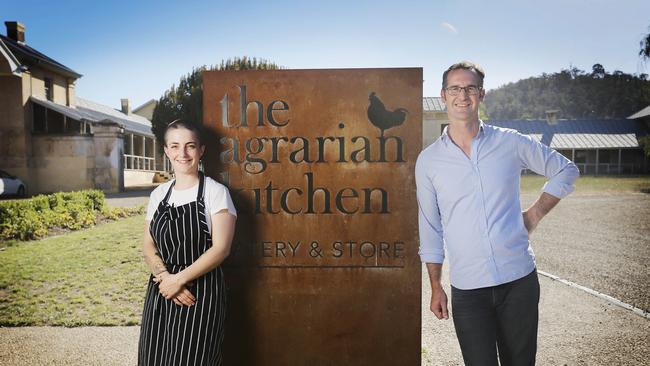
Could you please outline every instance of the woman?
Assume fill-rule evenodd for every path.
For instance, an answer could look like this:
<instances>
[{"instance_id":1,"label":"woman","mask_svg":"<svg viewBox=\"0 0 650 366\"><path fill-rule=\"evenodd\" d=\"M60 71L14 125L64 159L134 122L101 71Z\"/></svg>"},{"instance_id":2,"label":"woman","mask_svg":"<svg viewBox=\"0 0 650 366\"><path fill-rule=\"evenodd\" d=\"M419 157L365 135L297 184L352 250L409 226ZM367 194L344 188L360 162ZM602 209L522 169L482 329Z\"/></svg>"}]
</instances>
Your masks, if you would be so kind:
<instances>
[{"instance_id":1,"label":"woman","mask_svg":"<svg viewBox=\"0 0 650 366\"><path fill-rule=\"evenodd\" d=\"M205 149L197 126L177 120L167 126L164 137L165 143L164 150L174 170L175 179L156 188L150 195L143 249L145 260L152 273L149 282L144 307L139 344L138 365L221 365L222 345L226 303L223 273L219 266L229 253L235 226L236 213L227 189L199 171L199 163Z\"/></svg>"}]
</instances>

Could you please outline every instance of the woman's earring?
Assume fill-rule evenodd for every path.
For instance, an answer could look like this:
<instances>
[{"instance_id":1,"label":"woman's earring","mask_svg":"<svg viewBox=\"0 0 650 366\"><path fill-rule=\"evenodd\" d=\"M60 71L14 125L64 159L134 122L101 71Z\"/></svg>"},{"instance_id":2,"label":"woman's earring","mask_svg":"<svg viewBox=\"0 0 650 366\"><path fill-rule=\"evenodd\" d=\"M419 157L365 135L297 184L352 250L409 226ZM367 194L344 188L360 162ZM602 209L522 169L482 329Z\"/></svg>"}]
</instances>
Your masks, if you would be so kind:
<instances>
[{"instance_id":1,"label":"woman's earring","mask_svg":"<svg viewBox=\"0 0 650 366\"><path fill-rule=\"evenodd\" d=\"M199 170L200 172L204 172L204 166L202 158L199 162Z\"/></svg>"}]
</instances>

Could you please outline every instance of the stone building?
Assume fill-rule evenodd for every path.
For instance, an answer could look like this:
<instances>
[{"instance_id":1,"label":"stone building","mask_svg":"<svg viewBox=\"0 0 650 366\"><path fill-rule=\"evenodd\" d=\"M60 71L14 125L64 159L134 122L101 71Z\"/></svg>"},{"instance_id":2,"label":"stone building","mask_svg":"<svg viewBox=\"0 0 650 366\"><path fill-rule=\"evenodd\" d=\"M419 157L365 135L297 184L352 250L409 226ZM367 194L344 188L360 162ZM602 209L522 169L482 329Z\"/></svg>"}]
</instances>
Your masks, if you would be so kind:
<instances>
[{"instance_id":1,"label":"stone building","mask_svg":"<svg viewBox=\"0 0 650 366\"><path fill-rule=\"evenodd\" d=\"M150 121L146 118L130 111L128 100L122 100L122 111L76 97L75 83L82 75L34 49L25 42L25 26L17 22L6 22L7 36L0 35L0 168L18 177L26 183L29 194L97 188L109 192L121 191L126 186L151 183L156 170L165 170L166 164L157 151Z\"/></svg>"}]
</instances>

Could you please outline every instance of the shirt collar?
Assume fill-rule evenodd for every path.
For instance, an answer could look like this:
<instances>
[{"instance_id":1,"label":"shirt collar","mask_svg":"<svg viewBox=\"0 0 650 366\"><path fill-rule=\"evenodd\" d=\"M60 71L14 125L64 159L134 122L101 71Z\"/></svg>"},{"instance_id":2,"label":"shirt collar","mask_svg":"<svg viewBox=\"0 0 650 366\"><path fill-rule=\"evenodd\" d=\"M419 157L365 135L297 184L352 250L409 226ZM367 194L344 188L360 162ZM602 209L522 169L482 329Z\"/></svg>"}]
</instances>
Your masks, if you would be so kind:
<instances>
[{"instance_id":1,"label":"shirt collar","mask_svg":"<svg viewBox=\"0 0 650 366\"><path fill-rule=\"evenodd\" d=\"M480 138L484 137L487 133L488 129L485 128L486 124L481 120L479 118L479 131L476 137L477 138L481 139ZM449 125L446 125L441 135L441 138L444 143L447 144L452 141L451 140L450 136L449 138L448 131Z\"/></svg>"}]
</instances>

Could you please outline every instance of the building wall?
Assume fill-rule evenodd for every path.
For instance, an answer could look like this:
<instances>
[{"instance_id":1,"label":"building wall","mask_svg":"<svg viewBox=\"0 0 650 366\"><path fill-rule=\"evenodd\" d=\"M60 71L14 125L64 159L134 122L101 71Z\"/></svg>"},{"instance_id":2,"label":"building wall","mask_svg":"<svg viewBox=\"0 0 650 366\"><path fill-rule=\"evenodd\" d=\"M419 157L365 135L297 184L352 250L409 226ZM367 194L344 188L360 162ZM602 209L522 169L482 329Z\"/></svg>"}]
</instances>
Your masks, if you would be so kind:
<instances>
[{"instance_id":1,"label":"building wall","mask_svg":"<svg viewBox=\"0 0 650 366\"><path fill-rule=\"evenodd\" d=\"M26 109L23 101L21 77L10 74L9 66L4 58L0 58L0 100L0 168L18 177L23 181L27 181L29 176L28 165L28 156L29 152L28 143L28 131L25 125L25 119Z\"/></svg>"},{"instance_id":2,"label":"building wall","mask_svg":"<svg viewBox=\"0 0 650 366\"><path fill-rule=\"evenodd\" d=\"M441 126L444 124L449 123L446 112L423 112L423 149L429 145L439 138L441 134Z\"/></svg>"},{"instance_id":3,"label":"building wall","mask_svg":"<svg viewBox=\"0 0 650 366\"><path fill-rule=\"evenodd\" d=\"M87 188L86 173L81 172L88 164L79 163L79 157L74 158L65 152L65 147L61 146L64 142L74 141L73 147L80 148L79 141L69 139L73 136L50 135L32 135L32 103L28 102L31 95L46 100L44 78L52 79L52 96L55 103L68 106L75 101L74 83L69 83L68 79L49 70L33 67L17 76L9 74L10 70L6 59L0 57L0 118L0 168L17 176L26 183L28 194L73 189ZM61 148L62 154L58 163L61 173L54 173L47 171L52 167ZM53 139L62 142L57 144L51 141ZM80 181L75 182L77 177L82 177Z\"/></svg>"},{"instance_id":4,"label":"building wall","mask_svg":"<svg viewBox=\"0 0 650 366\"><path fill-rule=\"evenodd\" d=\"M138 115L142 116L148 119L148 120L152 120L153 114L156 104L155 102L150 102L152 103L148 103L138 110L133 112L134 113Z\"/></svg>"},{"instance_id":5,"label":"building wall","mask_svg":"<svg viewBox=\"0 0 650 366\"><path fill-rule=\"evenodd\" d=\"M50 78L52 81L53 99L52 101L58 104L64 105L68 105L68 82L66 78L47 70L38 68L32 68L28 74L31 76L29 80L30 89L28 95L37 97L41 99L46 99L44 78Z\"/></svg>"},{"instance_id":6,"label":"building wall","mask_svg":"<svg viewBox=\"0 0 650 366\"><path fill-rule=\"evenodd\" d=\"M156 173L152 171L124 170L124 187L145 186L149 186L153 185L154 177Z\"/></svg>"},{"instance_id":7,"label":"building wall","mask_svg":"<svg viewBox=\"0 0 650 366\"><path fill-rule=\"evenodd\" d=\"M95 168L93 174L94 184L94 188L102 190L106 192L118 192L124 190L124 177L123 156L124 150L123 131L121 126L116 123L110 122L109 123L101 122L94 125L94 132L93 139L95 150Z\"/></svg>"},{"instance_id":8,"label":"building wall","mask_svg":"<svg viewBox=\"0 0 650 366\"><path fill-rule=\"evenodd\" d=\"M109 192L117 192L122 190L124 185L124 176L121 162L122 158L123 143L119 125L96 125L94 136L68 135L36 135L33 139L33 154L31 163L32 180L28 186L28 192L32 194L97 188Z\"/></svg>"},{"instance_id":9,"label":"building wall","mask_svg":"<svg viewBox=\"0 0 650 366\"><path fill-rule=\"evenodd\" d=\"M95 164L95 148L92 136L38 135L33 137L32 174L34 178L27 186L30 194L77 190L93 188Z\"/></svg>"},{"instance_id":10,"label":"building wall","mask_svg":"<svg viewBox=\"0 0 650 366\"><path fill-rule=\"evenodd\" d=\"M75 107L76 105L76 92L75 83L73 80L69 79L67 82L66 99L69 107Z\"/></svg>"}]
</instances>

